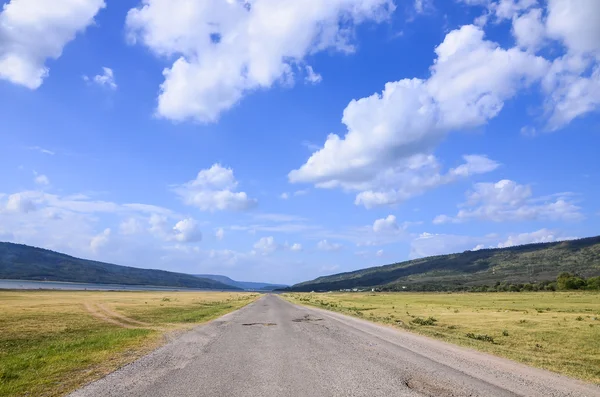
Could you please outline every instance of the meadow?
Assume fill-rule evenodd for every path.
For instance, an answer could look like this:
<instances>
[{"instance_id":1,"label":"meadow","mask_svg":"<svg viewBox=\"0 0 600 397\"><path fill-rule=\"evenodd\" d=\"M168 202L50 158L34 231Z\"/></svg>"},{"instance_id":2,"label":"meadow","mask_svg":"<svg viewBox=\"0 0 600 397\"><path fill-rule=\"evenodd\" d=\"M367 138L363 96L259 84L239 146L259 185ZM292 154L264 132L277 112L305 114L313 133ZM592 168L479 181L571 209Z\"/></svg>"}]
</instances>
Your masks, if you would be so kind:
<instances>
[{"instance_id":1,"label":"meadow","mask_svg":"<svg viewBox=\"0 0 600 397\"><path fill-rule=\"evenodd\" d=\"M223 292L124 292L58 291L0 291L0 396L61 396L88 382L99 378L136 359L163 344L170 336L244 306L257 298L259 294Z\"/></svg>"},{"instance_id":2,"label":"meadow","mask_svg":"<svg viewBox=\"0 0 600 397\"><path fill-rule=\"evenodd\" d=\"M590 382L600 384L600 293L594 292L468 293L291 293L282 295L293 303L308 305L338 312L395 327L500 356Z\"/></svg>"}]
</instances>

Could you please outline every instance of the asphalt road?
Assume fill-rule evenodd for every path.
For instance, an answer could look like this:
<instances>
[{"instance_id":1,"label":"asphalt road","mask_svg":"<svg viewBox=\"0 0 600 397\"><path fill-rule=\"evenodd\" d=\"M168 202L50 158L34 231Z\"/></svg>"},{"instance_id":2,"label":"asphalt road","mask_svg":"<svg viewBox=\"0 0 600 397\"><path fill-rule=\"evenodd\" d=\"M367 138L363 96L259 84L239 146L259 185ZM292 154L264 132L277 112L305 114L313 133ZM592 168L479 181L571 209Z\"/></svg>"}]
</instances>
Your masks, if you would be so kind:
<instances>
[{"instance_id":1,"label":"asphalt road","mask_svg":"<svg viewBox=\"0 0 600 397\"><path fill-rule=\"evenodd\" d=\"M370 396L433 396L437 397L458 396L544 396L600 396L600 388L548 372L532 368L510 361L335 313L293 305L274 295L267 295L242 309L188 332L147 356L74 393L70 397L126 396L161 397L213 396L217 397L262 396L282 397L289 396Z\"/></svg>"}]
</instances>

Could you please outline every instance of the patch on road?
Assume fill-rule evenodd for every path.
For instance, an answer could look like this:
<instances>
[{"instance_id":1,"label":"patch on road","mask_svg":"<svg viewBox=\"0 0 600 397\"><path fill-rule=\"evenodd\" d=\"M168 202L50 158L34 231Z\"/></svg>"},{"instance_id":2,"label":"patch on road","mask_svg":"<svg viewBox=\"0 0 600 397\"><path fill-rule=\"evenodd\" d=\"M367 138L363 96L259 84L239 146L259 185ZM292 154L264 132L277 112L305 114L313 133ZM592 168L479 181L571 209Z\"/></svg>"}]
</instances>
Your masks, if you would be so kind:
<instances>
[{"instance_id":1,"label":"patch on road","mask_svg":"<svg viewBox=\"0 0 600 397\"><path fill-rule=\"evenodd\" d=\"M403 382L408 388L424 395L428 397L455 397L456 395L452 390L442 387L438 385L431 384L431 382L424 382L423 380L416 378L409 378Z\"/></svg>"},{"instance_id":2,"label":"patch on road","mask_svg":"<svg viewBox=\"0 0 600 397\"><path fill-rule=\"evenodd\" d=\"M275 326L278 324L274 323L244 323L241 325L246 326Z\"/></svg>"},{"instance_id":3,"label":"patch on road","mask_svg":"<svg viewBox=\"0 0 600 397\"><path fill-rule=\"evenodd\" d=\"M321 321L324 319L320 318L314 317L308 314L306 315L304 315L304 317L291 320L294 322L312 322Z\"/></svg>"}]
</instances>

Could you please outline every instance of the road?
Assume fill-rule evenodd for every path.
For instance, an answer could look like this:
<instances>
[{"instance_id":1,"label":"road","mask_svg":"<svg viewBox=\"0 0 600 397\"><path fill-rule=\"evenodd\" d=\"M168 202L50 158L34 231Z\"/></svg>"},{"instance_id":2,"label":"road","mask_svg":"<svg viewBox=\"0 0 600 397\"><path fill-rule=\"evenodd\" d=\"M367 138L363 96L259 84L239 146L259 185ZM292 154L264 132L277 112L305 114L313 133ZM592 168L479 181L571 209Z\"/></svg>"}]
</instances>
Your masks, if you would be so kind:
<instances>
[{"instance_id":1,"label":"road","mask_svg":"<svg viewBox=\"0 0 600 397\"><path fill-rule=\"evenodd\" d=\"M600 387L588 384L496 357L336 313L294 305L274 295L266 295L252 304L184 334L145 357L74 393L70 397L114 396L149 397L179 397L204 396L227 397L251 396L255 397L382 396L486 396L544 396L600 396Z\"/></svg>"}]
</instances>

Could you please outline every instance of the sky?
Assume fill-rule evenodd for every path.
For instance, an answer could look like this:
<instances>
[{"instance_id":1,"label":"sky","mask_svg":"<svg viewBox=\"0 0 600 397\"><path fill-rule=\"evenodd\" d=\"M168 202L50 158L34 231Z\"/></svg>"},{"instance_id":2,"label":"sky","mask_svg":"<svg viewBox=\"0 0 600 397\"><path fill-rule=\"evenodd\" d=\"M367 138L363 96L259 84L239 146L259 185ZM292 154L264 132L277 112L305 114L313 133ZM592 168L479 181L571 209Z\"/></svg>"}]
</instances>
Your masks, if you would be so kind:
<instances>
[{"instance_id":1,"label":"sky","mask_svg":"<svg viewBox=\"0 0 600 397\"><path fill-rule=\"evenodd\" d=\"M51 9L45 0L3 0L0 23L0 240L37 246L80 257L131 266L194 273L225 274L237 280L294 283L326 275L432 255L598 235L600 219L600 1L589 0L55 0Z\"/></svg>"}]
</instances>

